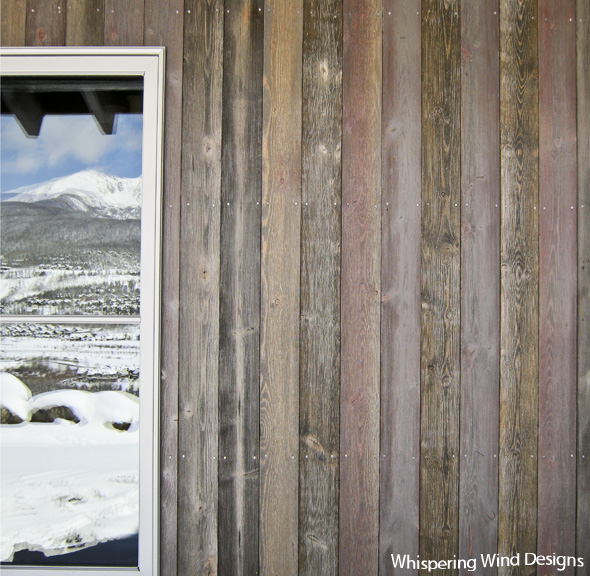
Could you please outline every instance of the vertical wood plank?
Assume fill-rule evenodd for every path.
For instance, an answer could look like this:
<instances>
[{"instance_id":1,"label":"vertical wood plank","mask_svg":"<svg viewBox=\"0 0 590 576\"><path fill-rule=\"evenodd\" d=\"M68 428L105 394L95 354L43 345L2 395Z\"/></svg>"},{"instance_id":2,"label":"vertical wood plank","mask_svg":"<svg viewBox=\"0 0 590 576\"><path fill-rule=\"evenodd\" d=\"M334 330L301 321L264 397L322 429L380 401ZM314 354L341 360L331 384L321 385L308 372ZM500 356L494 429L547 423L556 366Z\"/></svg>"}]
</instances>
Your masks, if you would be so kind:
<instances>
[{"instance_id":1,"label":"vertical wood plank","mask_svg":"<svg viewBox=\"0 0 590 576\"><path fill-rule=\"evenodd\" d=\"M482 575L495 575L497 568L480 566L480 555L495 553L497 549L498 497L498 468L500 329L500 207L499 107L499 0L486 0L482 2L463 2L461 6L462 54L461 96L462 100L461 135L462 178L461 295L461 414L460 511L459 558L476 558Z\"/></svg>"},{"instance_id":2,"label":"vertical wood plank","mask_svg":"<svg viewBox=\"0 0 590 576\"><path fill-rule=\"evenodd\" d=\"M67 0L66 46L97 46L103 44L104 32L104 4L105 0Z\"/></svg>"},{"instance_id":3,"label":"vertical wood plank","mask_svg":"<svg viewBox=\"0 0 590 576\"><path fill-rule=\"evenodd\" d=\"M63 46L65 42L66 16L66 0L27 0L27 10L25 42L27 46Z\"/></svg>"},{"instance_id":4,"label":"vertical wood plank","mask_svg":"<svg viewBox=\"0 0 590 576\"><path fill-rule=\"evenodd\" d=\"M298 464L299 398L300 228L301 193L301 113L303 0L269 0L265 5L263 137L263 194L261 256L261 293L260 426L261 483L260 494L260 572L263 576L294 576L298 571Z\"/></svg>"},{"instance_id":5,"label":"vertical wood plank","mask_svg":"<svg viewBox=\"0 0 590 576\"><path fill-rule=\"evenodd\" d=\"M340 406L340 270L342 94L342 0L306 0L304 4L302 190L303 199L301 236L300 404L299 575L338 575L339 418Z\"/></svg>"},{"instance_id":6,"label":"vertical wood plank","mask_svg":"<svg viewBox=\"0 0 590 576\"><path fill-rule=\"evenodd\" d=\"M161 409L160 466L160 569L162 574L177 574L177 547L178 505L177 501L178 467L178 409L179 299L180 219L182 115L183 35L183 0L145 0L145 45L150 46L166 45L166 83L164 127L163 205L162 288L161 367L160 401Z\"/></svg>"},{"instance_id":7,"label":"vertical wood plank","mask_svg":"<svg viewBox=\"0 0 590 576\"><path fill-rule=\"evenodd\" d=\"M537 4L522 0L501 0L500 42L501 46L500 75L501 197L502 228L501 233L501 348L499 502L498 546L500 555L511 555L517 553L535 552L537 535L537 453L538 419L538 211L533 208L538 205L538 97ZM521 566L499 568L499 575L531 575L536 573L536 566Z\"/></svg>"},{"instance_id":8,"label":"vertical wood plank","mask_svg":"<svg viewBox=\"0 0 590 576\"><path fill-rule=\"evenodd\" d=\"M0 30L1 42L3 46L21 46L25 45L26 16L27 11L26 0L1 0L0 5Z\"/></svg>"},{"instance_id":9,"label":"vertical wood plank","mask_svg":"<svg viewBox=\"0 0 590 576\"><path fill-rule=\"evenodd\" d=\"M459 467L460 342L460 290L461 140L460 96L461 92L460 31L459 1L451 0L442 2L425 0L422 9L422 255L421 414L420 538L420 556L424 559L452 559L458 552L459 523L458 518Z\"/></svg>"},{"instance_id":10,"label":"vertical wood plank","mask_svg":"<svg viewBox=\"0 0 590 576\"><path fill-rule=\"evenodd\" d=\"M341 575L378 574L379 486L380 346L379 337L380 315L381 141L382 40L381 1L344 0L343 9L343 127L342 198L341 347L340 542L339 561Z\"/></svg>"},{"instance_id":11,"label":"vertical wood plank","mask_svg":"<svg viewBox=\"0 0 590 576\"><path fill-rule=\"evenodd\" d=\"M262 0L225 0L224 59L224 104L222 124L222 183L220 305L220 381L219 500L219 576L258 574L259 546L259 436L260 249L262 165L262 98L264 17Z\"/></svg>"},{"instance_id":12,"label":"vertical wood plank","mask_svg":"<svg viewBox=\"0 0 590 576\"><path fill-rule=\"evenodd\" d=\"M577 0L576 11L577 45L577 143L578 171L577 175L578 195L578 373L578 408L577 495L576 556L586 558L586 565L590 560L590 474L590 58L590 4L584 0ZM578 568L577 575L581 576L588 570L587 566Z\"/></svg>"},{"instance_id":13,"label":"vertical wood plank","mask_svg":"<svg viewBox=\"0 0 590 576\"><path fill-rule=\"evenodd\" d=\"M416 576L419 570L392 568L390 554L409 554L414 558L419 554L419 465L420 443L420 265L421 223L419 204L421 196L421 0L405 2L386 0L383 5L383 78L382 157L382 245L381 368L381 429L380 498L380 574L400 574Z\"/></svg>"},{"instance_id":14,"label":"vertical wood plank","mask_svg":"<svg viewBox=\"0 0 590 576\"><path fill-rule=\"evenodd\" d=\"M575 0L539 0L539 129L540 230L539 281L539 417L538 550L541 555L553 554L571 556L575 554L576 478L576 441L577 353L576 346L577 236L576 115ZM538 576L554 573L555 567L541 566L537 571ZM562 573L573 575L576 568L568 567Z\"/></svg>"},{"instance_id":15,"label":"vertical wood plank","mask_svg":"<svg viewBox=\"0 0 590 576\"><path fill-rule=\"evenodd\" d=\"M104 44L107 46L139 46L143 45L144 30L144 13L146 0L104 0L105 6ZM182 8L178 8L181 15L182 13Z\"/></svg>"},{"instance_id":16,"label":"vertical wood plank","mask_svg":"<svg viewBox=\"0 0 590 576\"><path fill-rule=\"evenodd\" d=\"M184 37L183 103L180 274L179 425L178 518L178 574L217 574L218 456L219 283L220 247L221 129L223 33L223 2L219 0L189 0L185 2Z\"/></svg>"}]
</instances>

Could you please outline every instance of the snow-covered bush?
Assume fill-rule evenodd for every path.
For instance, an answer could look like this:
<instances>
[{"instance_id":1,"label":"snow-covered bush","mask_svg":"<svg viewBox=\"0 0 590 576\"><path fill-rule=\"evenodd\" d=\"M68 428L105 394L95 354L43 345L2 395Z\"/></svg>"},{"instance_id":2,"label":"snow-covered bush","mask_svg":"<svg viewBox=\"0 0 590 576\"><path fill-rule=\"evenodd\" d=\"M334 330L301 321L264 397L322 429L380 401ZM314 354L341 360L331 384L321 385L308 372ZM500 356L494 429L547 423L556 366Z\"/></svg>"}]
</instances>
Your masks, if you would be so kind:
<instances>
[{"instance_id":1,"label":"snow-covered bush","mask_svg":"<svg viewBox=\"0 0 590 576\"><path fill-rule=\"evenodd\" d=\"M29 402L31 395L29 388L19 379L11 374L6 372L0 372L0 392L1 424L16 424L21 423L30 419Z\"/></svg>"}]
</instances>

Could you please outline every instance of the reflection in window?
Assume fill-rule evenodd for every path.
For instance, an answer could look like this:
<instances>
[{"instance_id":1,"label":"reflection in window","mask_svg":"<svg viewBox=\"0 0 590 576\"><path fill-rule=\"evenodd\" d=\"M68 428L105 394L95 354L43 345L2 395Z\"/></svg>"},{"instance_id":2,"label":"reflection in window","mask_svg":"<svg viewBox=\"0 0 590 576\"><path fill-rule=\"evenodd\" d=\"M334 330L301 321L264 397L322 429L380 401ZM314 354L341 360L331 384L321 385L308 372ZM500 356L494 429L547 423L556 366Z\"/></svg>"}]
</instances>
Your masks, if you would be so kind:
<instances>
[{"instance_id":1,"label":"reflection in window","mask_svg":"<svg viewBox=\"0 0 590 576\"><path fill-rule=\"evenodd\" d=\"M140 246L142 199L142 78L34 78L10 77L2 78L0 258L0 337L2 341L0 368L2 431L1 443L2 473L0 550L2 563L30 565L137 566L139 513L139 372Z\"/></svg>"}]
</instances>

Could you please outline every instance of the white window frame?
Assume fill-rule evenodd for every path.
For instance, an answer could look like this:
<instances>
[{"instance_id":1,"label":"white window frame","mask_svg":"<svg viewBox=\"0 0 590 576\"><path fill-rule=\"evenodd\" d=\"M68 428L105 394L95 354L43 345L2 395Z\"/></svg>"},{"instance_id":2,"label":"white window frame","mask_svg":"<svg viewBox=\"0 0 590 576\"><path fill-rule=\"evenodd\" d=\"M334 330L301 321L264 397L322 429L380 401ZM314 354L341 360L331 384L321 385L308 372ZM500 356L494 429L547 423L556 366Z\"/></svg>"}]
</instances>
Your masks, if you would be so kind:
<instances>
[{"instance_id":1,"label":"white window frame","mask_svg":"<svg viewBox=\"0 0 590 576\"><path fill-rule=\"evenodd\" d=\"M23 576L85 576L91 575L126 576L137 573L143 576L157 576L159 572L159 419L161 266L160 259L162 179L164 75L165 48L102 48L0 48L0 71L3 76L104 76L114 77L143 76L143 127L142 162L143 194L141 218L140 297L140 409L139 500L140 504L138 568L68 567L29 567L4 565L0 570L3 574ZM73 321L72 317L52 317L51 321ZM121 317L117 323L126 323L128 317ZM4 316L4 321L11 321L11 316Z\"/></svg>"}]
</instances>

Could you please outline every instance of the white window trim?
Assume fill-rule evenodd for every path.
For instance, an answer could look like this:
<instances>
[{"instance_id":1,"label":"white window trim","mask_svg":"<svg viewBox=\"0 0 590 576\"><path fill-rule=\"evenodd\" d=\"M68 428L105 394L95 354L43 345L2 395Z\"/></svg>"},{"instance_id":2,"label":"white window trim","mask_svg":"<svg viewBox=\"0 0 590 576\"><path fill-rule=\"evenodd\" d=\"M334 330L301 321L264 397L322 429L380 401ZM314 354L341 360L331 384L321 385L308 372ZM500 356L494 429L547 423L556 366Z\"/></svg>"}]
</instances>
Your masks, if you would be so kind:
<instances>
[{"instance_id":1,"label":"white window trim","mask_svg":"<svg viewBox=\"0 0 590 576\"><path fill-rule=\"evenodd\" d=\"M119 76L142 75L144 79L143 106L143 137L142 160L143 194L141 229L140 358L140 371L142 386L140 397L140 475L139 568L54 567L40 567L2 566L1 573L23 576L79 576L90 575L127 576L132 573L147 576L157 576L159 572L159 443L160 317L161 284L160 261L162 178L164 74L165 48L102 48L0 48L0 68L2 75ZM53 317L51 321L63 321L65 317ZM125 323L127 317L121 317L119 321Z\"/></svg>"}]
</instances>

